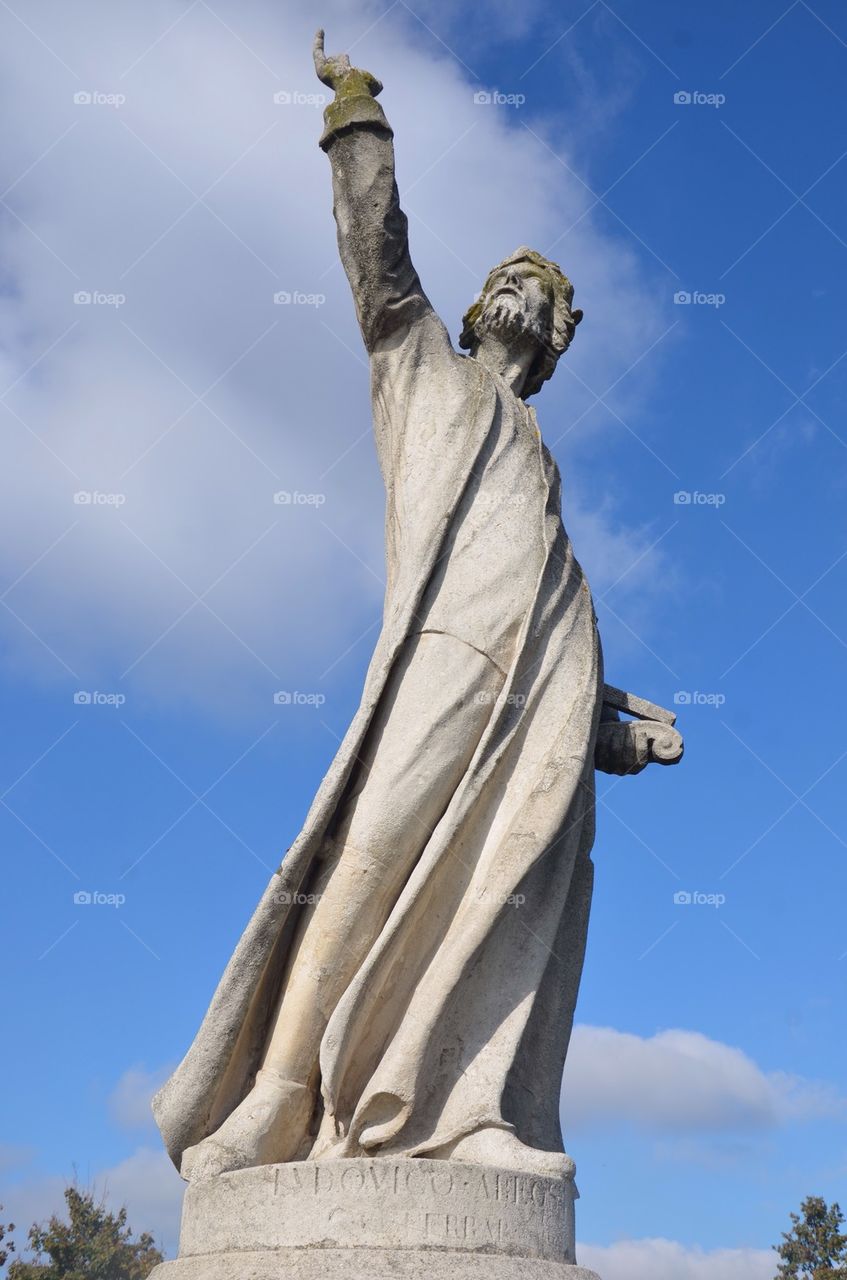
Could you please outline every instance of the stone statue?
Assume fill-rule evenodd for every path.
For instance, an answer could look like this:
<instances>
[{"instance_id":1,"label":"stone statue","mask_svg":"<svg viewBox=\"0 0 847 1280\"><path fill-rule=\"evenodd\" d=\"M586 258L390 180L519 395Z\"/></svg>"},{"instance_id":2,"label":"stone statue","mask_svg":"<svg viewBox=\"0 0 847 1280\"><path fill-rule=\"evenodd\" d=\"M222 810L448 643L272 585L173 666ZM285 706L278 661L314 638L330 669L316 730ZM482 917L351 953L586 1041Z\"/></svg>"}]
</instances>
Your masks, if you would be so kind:
<instances>
[{"instance_id":1,"label":"stone statue","mask_svg":"<svg viewBox=\"0 0 847 1280\"><path fill-rule=\"evenodd\" d=\"M479 298L467 311L457 353L413 269L394 174L393 132L377 100L382 84L346 57L327 57L319 31L313 56L318 77L335 91L320 142L331 163L339 248L370 362L374 433L386 491L387 580L383 627L369 668L360 706L297 838L246 928L190 1051L154 1103L155 1117L192 1194L217 1197L205 1215L207 1237L226 1210L221 1186L257 1185L271 1165L279 1187L304 1195L301 1171L345 1165L439 1178L472 1165L548 1189L572 1186L573 1162L563 1149L559 1089L581 973L593 877L594 771L636 772L652 760L671 764L683 751L671 714L604 685L600 641L587 583L562 523L559 473L526 402L553 373L579 325L571 283L558 266L529 248L519 248L489 273ZM526 1255L573 1262L572 1240ZM279 1184L280 1170L293 1169L296 1182Z\"/></svg>"}]
</instances>

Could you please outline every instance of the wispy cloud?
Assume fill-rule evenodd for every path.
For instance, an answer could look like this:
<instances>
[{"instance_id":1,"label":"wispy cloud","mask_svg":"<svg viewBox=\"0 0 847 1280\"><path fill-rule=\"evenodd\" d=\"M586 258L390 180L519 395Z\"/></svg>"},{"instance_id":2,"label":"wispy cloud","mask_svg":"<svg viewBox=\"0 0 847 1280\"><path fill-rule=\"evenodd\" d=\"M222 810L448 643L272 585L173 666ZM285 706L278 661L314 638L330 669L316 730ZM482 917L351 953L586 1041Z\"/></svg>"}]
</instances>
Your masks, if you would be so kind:
<instances>
[{"instance_id":1,"label":"wispy cloud","mask_svg":"<svg viewBox=\"0 0 847 1280\"><path fill-rule=\"evenodd\" d=\"M143 1066L132 1066L123 1074L108 1098L109 1113L114 1123L121 1129L132 1130L154 1128L151 1106L152 1098L171 1073L173 1065L150 1071Z\"/></svg>"},{"instance_id":2,"label":"wispy cloud","mask_svg":"<svg viewBox=\"0 0 847 1280\"><path fill-rule=\"evenodd\" d=\"M844 1114L847 1103L831 1086L779 1072L765 1071L740 1049L688 1030L667 1030L647 1038L610 1028L581 1025L575 1028L563 1083L563 1112L565 1131L632 1125L655 1134L744 1134L769 1130L791 1122Z\"/></svg>"},{"instance_id":3,"label":"wispy cloud","mask_svg":"<svg viewBox=\"0 0 847 1280\"><path fill-rule=\"evenodd\" d=\"M337 261L328 166L317 145L322 113L310 61L312 18L292 3L140 7L107 15L90 0L70 10L55 0L34 0L29 20L70 71L45 53L32 62L33 35L11 26L1 53L3 92L18 122L0 161L0 184L11 212L0 223L0 253L9 285L0 302L0 409L9 459L0 482L0 584L11 587L1 619L7 666L25 678L67 681L69 667L85 682L132 669L126 682L141 698L192 701L224 716L271 694L269 668L300 679L329 668L379 611L383 498L371 444L368 387L346 282ZM589 390L610 387L661 331L656 304L627 234L601 230L585 186L506 111L474 103L471 73L428 37L403 6L373 26L378 11L328 0L325 19L331 48L356 44L355 58L384 76L386 108L395 126L399 182L411 221L414 256L427 289L454 333L489 266L520 243L551 244L573 277L587 318L568 357L580 379L559 376L538 401L541 426L552 440L593 404ZM588 570L643 540L620 509L592 512L590 546L579 550ZM639 394L643 366L610 396L610 409L625 416ZM314 503L273 505L275 491L319 496L322 527ZM532 117L560 158L572 159L565 143ZM602 406L587 415L581 431L613 420ZM278 292L306 300L274 304Z\"/></svg>"},{"instance_id":4,"label":"wispy cloud","mask_svg":"<svg viewBox=\"0 0 847 1280\"><path fill-rule=\"evenodd\" d=\"M706 1250L661 1238L622 1241L608 1246L584 1245L577 1250L580 1264L597 1271L606 1280L642 1280L649 1276L651 1280L773 1280L775 1257L772 1251L747 1248Z\"/></svg>"}]
</instances>

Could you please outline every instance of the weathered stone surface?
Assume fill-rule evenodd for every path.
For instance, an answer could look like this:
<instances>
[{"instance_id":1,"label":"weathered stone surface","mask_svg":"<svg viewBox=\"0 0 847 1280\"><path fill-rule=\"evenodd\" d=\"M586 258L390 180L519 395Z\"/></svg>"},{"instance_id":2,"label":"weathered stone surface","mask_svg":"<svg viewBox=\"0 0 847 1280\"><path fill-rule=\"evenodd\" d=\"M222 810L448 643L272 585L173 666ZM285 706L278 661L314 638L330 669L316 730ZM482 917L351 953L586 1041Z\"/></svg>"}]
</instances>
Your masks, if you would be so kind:
<instances>
[{"instance_id":1,"label":"weathered stone surface","mask_svg":"<svg viewBox=\"0 0 847 1280\"><path fill-rule=\"evenodd\" d=\"M595 767L602 772L621 775L636 774L652 763L667 765L677 764L682 757L684 748L682 736L675 728L664 722L645 720L622 721L618 719L602 720L598 727L594 756Z\"/></svg>"},{"instance_id":2,"label":"weathered stone surface","mask_svg":"<svg viewBox=\"0 0 847 1280\"><path fill-rule=\"evenodd\" d=\"M640 719L655 721L673 726L677 718L675 713L645 699L605 683L603 690L603 700L604 704L618 711L623 711Z\"/></svg>"},{"instance_id":3,"label":"weathered stone surface","mask_svg":"<svg viewBox=\"0 0 847 1280\"><path fill-rule=\"evenodd\" d=\"M464 1254L450 1251L418 1250L342 1249L329 1248L317 1250L287 1250L260 1253L249 1251L206 1257L187 1258L165 1263L152 1272L149 1280L598 1280L597 1274L578 1266L492 1255Z\"/></svg>"},{"instance_id":4,"label":"weathered stone surface","mask_svg":"<svg viewBox=\"0 0 847 1280\"><path fill-rule=\"evenodd\" d=\"M425 1276L497 1280L589 1280L592 1274L573 1264L573 1180L533 1176L453 1161L354 1159L322 1162L291 1162L230 1173L190 1186L185 1197L179 1259L154 1271L155 1280L274 1280L342 1277L346 1280Z\"/></svg>"},{"instance_id":5,"label":"weathered stone surface","mask_svg":"<svg viewBox=\"0 0 847 1280\"><path fill-rule=\"evenodd\" d=\"M431 1248L503 1254L564 1262L573 1261L573 1181L522 1174L453 1161L385 1158L295 1162L264 1166L226 1174L187 1188L180 1243L180 1256L223 1253L239 1249L321 1248L332 1247Z\"/></svg>"}]
</instances>

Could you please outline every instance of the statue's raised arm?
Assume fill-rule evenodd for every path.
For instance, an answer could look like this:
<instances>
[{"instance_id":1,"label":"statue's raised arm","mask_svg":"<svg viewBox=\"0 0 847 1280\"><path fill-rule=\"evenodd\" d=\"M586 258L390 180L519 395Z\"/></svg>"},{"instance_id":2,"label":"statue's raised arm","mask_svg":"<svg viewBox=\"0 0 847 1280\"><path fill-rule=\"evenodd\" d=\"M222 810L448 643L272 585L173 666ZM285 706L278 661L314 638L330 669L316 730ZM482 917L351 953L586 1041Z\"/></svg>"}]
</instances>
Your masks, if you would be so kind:
<instances>
[{"instance_id":1,"label":"statue's raised arm","mask_svg":"<svg viewBox=\"0 0 847 1280\"><path fill-rule=\"evenodd\" d=\"M330 159L333 177L334 208L341 259L349 280L366 348L371 353L380 341L432 310L409 256L407 219L400 206L394 171L393 132L376 97L384 87L370 72L352 67L347 54L327 57L324 50L324 32L319 30L314 40L314 60L317 77L336 93L324 114L325 127L319 143Z\"/></svg>"}]
</instances>

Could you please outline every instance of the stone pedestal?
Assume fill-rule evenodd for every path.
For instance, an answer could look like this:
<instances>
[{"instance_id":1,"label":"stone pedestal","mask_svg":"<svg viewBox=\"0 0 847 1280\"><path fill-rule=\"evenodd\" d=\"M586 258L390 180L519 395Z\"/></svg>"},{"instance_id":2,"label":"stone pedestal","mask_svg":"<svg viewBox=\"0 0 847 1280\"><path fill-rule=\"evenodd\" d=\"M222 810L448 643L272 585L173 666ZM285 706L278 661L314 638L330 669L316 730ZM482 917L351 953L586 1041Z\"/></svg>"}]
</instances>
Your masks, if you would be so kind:
<instances>
[{"instance_id":1,"label":"stone pedestal","mask_svg":"<svg viewBox=\"0 0 847 1280\"><path fill-rule=\"evenodd\" d=\"M574 1264L573 1182L448 1161L381 1158L279 1164L230 1173L188 1188L184 1207L178 1260L157 1267L149 1280L424 1280L599 1280L594 1274Z\"/></svg>"}]
</instances>

